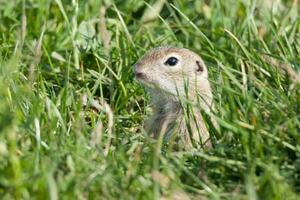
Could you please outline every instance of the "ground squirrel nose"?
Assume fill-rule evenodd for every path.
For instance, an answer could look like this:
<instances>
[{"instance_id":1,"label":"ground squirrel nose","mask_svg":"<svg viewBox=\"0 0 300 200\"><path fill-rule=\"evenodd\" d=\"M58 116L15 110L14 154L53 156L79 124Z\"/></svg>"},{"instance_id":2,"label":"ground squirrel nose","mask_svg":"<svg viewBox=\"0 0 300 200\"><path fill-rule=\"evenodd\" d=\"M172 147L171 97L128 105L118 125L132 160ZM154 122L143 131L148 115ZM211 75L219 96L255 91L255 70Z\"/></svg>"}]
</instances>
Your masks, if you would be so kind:
<instances>
[{"instance_id":1,"label":"ground squirrel nose","mask_svg":"<svg viewBox=\"0 0 300 200\"><path fill-rule=\"evenodd\" d=\"M145 78L145 74L141 71L139 67L135 67L135 70L134 70L136 78L138 79L142 79Z\"/></svg>"}]
</instances>

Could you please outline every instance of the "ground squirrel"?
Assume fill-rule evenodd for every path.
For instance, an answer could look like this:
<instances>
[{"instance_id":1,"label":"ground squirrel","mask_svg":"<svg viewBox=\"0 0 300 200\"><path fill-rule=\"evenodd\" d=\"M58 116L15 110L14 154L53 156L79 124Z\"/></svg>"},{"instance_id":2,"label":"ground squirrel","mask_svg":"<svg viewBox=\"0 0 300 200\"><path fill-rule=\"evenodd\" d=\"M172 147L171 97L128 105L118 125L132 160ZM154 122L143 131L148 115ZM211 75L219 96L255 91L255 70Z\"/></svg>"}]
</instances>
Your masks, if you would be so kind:
<instances>
[{"instance_id":1,"label":"ground squirrel","mask_svg":"<svg viewBox=\"0 0 300 200\"><path fill-rule=\"evenodd\" d=\"M206 113L210 113L213 103L213 97L209 81L207 68L199 55L185 48L167 47L159 47L153 49L144 55L134 66L135 78L144 85L150 94L151 100L151 106L153 110L153 114L145 123L144 128L147 133L157 138L162 133L166 139L176 135L176 138L184 144L184 148L190 148L196 145L211 147L210 137L206 126L204 122L199 108L203 109ZM182 101L190 102L192 110L185 112Z\"/></svg>"}]
</instances>

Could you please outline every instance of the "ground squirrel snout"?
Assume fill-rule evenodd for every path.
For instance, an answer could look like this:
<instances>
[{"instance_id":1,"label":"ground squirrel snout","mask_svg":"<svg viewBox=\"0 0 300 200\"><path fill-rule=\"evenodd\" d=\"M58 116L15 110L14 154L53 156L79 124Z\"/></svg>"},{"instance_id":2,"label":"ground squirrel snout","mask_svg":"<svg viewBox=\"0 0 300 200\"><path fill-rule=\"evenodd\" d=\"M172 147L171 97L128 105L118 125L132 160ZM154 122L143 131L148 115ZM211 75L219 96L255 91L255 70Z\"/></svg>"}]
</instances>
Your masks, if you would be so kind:
<instances>
[{"instance_id":1,"label":"ground squirrel snout","mask_svg":"<svg viewBox=\"0 0 300 200\"><path fill-rule=\"evenodd\" d=\"M151 98L151 106L153 110L153 114L145 123L145 131L157 138L160 134L164 134L165 138L173 137L174 133L183 143L185 147L190 148L194 144L198 144L206 146L211 145L207 129L200 112L200 108L209 114L213 103L212 91L208 79L208 70L200 56L193 52L185 48L165 47L158 47L145 54L137 63L134 68L136 79L144 85L150 94ZM194 104L193 116L186 116L183 110L182 99L188 100Z\"/></svg>"}]
</instances>

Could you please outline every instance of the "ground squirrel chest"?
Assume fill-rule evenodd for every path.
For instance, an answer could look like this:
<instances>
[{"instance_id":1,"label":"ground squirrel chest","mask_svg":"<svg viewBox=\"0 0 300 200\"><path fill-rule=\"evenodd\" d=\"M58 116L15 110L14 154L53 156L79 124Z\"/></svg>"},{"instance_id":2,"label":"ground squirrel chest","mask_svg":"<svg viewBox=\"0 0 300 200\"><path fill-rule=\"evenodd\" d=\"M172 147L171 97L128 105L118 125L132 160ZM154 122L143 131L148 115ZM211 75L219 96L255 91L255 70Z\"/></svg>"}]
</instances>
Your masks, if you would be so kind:
<instances>
[{"instance_id":1,"label":"ground squirrel chest","mask_svg":"<svg viewBox=\"0 0 300 200\"><path fill-rule=\"evenodd\" d=\"M212 93L208 77L208 70L200 56L193 52L185 48L165 47L158 47L145 54L136 64L134 68L136 79L145 86L151 97L151 105L153 112L149 119L145 123L144 127L147 133L155 137L163 134L166 139L175 135L181 142L185 148L189 148L193 146L211 146L209 134L200 112L200 108L209 114L213 103ZM192 112L186 113L183 106L184 103L189 103Z\"/></svg>"}]
</instances>

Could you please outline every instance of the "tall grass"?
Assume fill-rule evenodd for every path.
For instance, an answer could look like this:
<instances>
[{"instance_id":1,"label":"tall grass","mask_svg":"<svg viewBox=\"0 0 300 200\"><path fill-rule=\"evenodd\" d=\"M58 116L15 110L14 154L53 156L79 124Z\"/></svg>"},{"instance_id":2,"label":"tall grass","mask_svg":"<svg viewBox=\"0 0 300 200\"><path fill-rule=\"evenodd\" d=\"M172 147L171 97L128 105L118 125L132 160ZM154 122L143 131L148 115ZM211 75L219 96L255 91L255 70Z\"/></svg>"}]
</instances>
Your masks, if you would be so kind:
<instances>
[{"instance_id":1,"label":"tall grass","mask_svg":"<svg viewBox=\"0 0 300 200\"><path fill-rule=\"evenodd\" d=\"M166 1L115 1L13 0L15 1L0 1L0 193L1 199L143 199L206 199L298 199L300 190L300 92L298 76L300 70L299 47L300 42L299 1L237 0L186 1L182 0ZM171 45L189 48L202 56L208 67L213 88L216 108L216 118L221 131L211 130L214 149L194 151L173 151L166 149L157 149L157 143L142 131L142 123L150 112L147 94L134 78L131 66L150 48L163 45Z\"/></svg>"}]
</instances>

